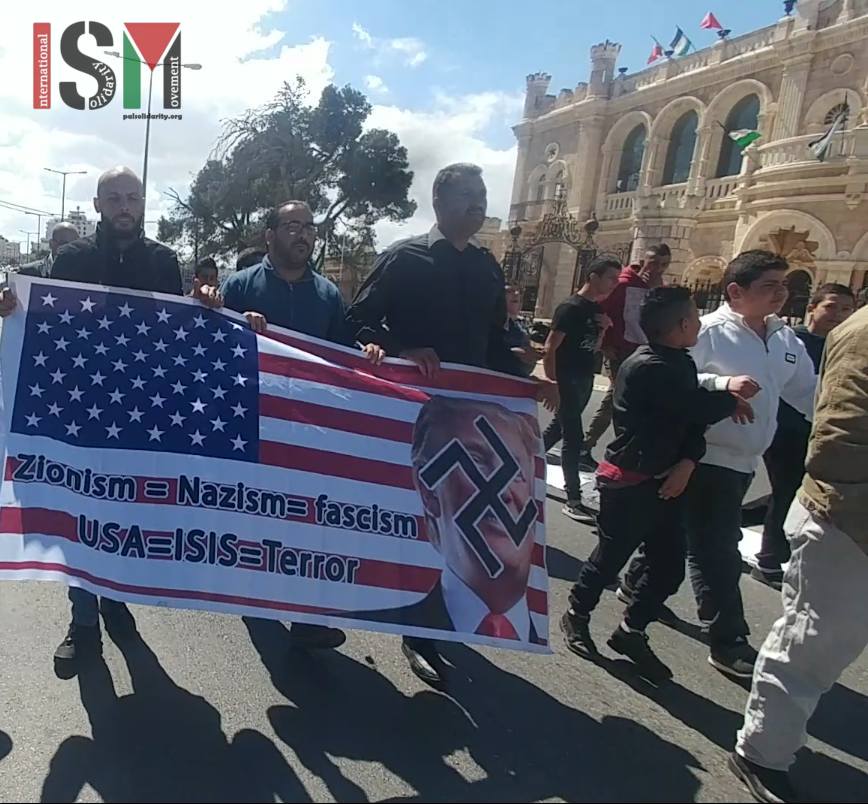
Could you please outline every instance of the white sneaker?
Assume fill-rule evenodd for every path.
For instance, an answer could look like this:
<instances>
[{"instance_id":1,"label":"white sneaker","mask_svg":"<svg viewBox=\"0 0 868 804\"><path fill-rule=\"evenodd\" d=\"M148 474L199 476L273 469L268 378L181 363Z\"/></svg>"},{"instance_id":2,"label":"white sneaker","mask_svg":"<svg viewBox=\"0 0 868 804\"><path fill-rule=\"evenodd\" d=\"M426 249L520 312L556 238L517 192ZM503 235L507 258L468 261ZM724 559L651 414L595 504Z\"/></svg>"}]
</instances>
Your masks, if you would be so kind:
<instances>
[{"instance_id":1,"label":"white sneaker","mask_svg":"<svg viewBox=\"0 0 868 804\"><path fill-rule=\"evenodd\" d=\"M575 521L586 523L595 523L595 515L583 506L582 501L569 501L562 507L562 513Z\"/></svg>"}]
</instances>

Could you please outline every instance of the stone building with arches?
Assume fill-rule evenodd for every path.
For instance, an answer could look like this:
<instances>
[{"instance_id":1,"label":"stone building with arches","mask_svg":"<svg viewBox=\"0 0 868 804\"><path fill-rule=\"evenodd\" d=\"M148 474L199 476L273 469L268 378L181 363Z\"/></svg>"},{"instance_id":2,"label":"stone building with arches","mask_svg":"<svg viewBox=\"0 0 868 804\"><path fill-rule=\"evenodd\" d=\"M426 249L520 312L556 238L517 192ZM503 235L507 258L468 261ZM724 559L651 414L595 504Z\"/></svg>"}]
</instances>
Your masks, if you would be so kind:
<instances>
[{"instance_id":1,"label":"stone building with arches","mask_svg":"<svg viewBox=\"0 0 868 804\"><path fill-rule=\"evenodd\" d=\"M607 40L592 48L589 80L548 95L551 77L544 72L528 75L523 120L513 128L519 145L508 224L519 224L528 238L562 195L570 213L581 223L595 215L600 224L594 239L599 250L639 256L649 244L665 240L674 251L670 279L686 282L718 280L727 261L746 248L772 248L790 259L794 285L838 280L858 290L868 285L868 9L868 0L799 0L796 14L749 34L725 39L685 57L667 58L633 75L617 66L621 45ZM558 301L570 293L576 276L576 251L565 245L546 247L537 296L537 316L548 317ZM807 145L825 133L845 106L847 113L822 162L812 154ZM741 129L756 130L762 136L743 152L726 133Z\"/></svg>"}]
</instances>

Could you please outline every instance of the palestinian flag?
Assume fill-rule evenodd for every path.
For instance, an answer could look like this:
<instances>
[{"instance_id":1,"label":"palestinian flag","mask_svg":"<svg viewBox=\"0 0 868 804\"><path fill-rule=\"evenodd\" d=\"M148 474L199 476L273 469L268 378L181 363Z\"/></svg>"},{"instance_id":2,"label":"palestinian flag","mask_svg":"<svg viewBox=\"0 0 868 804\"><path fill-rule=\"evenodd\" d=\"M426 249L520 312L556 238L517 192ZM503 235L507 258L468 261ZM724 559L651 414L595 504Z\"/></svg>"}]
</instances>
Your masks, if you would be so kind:
<instances>
[{"instance_id":1,"label":"palestinian flag","mask_svg":"<svg viewBox=\"0 0 868 804\"><path fill-rule=\"evenodd\" d=\"M728 136L733 140L742 152L750 145L760 138L762 136L758 131L746 129L741 129L727 132Z\"/></svg>"},{"instance_id":2,"label":"palestinian flag","mask_svg":"<svg viewBox=\"0 0 868 804\"><path fill-rule=\"evenodd\" d=\"M685 34L681 28L677 26L676 32L669 46L674 53L675 56L684 56L689 52L692 46L692 42Z\"/></svg>"},{"instance_id":3,"label":"palestinian flag","mask_svg":"<svg viewBox=\"0 0 868 804\"><path fill-rule=\"evenodd\" d=\"M830 127L822 137L808 144L808 148L818 161L824 161L828 153L829 148L835 135L845 127L849 111L849 107L845 102L841 110L836 116Z\"/></svg>"}]
</instances>

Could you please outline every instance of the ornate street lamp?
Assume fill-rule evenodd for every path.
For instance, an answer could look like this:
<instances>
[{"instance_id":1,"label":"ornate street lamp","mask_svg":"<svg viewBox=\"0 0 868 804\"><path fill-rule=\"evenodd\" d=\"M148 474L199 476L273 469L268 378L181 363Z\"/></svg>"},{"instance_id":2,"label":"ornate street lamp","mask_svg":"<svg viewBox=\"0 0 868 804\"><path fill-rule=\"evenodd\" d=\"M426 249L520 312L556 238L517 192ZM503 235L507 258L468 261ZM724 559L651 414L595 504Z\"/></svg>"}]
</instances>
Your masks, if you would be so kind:
<instances>
[{"instance_id":1,"label":"ornate street lamp","mask_svg":"<svg viewBox=\"0 0 868 804\"><path fill-rule=\"evenodd\" d=\"M519 225L515 225L508 230L511 237L511 242L504 254L502 262L502 266L505 278L508 284L515 285L521 285L521 266L524 253L519 244L519 239L523 230Z\"/></svg>"},{"instance_id":2,"label":"ornate street lamp","mask_svg":"<svg viewBox=\"0 0 868 804\"><path fill-rule=\"evenodd\" d=\"M594 236L600 225L594 213L582 226L568 211L565 191L560 186L551 205L551 210L545 214L526 242L521 242L522 226L515 225L509 230L511 242L504 254L502 265L507 283L519 287L524 306L529 308L536 304L536 293L541 277L545 244L564 244L576 249L577 255L573 278L574 288L577 280L584 281L584 273L589 263L598 254L594 241Z\"/></svg>"}]
</instances>

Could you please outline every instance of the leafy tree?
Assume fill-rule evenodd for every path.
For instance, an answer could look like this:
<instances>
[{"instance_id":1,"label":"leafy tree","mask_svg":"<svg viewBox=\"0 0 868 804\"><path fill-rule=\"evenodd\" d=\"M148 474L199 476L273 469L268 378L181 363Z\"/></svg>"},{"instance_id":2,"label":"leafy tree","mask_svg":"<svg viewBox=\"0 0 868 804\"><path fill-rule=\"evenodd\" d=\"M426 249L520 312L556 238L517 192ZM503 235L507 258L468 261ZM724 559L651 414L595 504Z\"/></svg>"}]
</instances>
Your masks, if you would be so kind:
<instances>
[{"instance_id":1,"label":"leafy tree","mask_svg":"<svg viewBox=\"0 0 868 804\"><path fill-rule=\"evenodd\" d=\"M349 232L353 243L373 242L372 225L382 218L401 221L415 213L416 205L407 195L414 174L408 169L407 152L393 132L363 127L372 109L364 95L351 87L326 86L316 106L307 105L308 93L300 76L293 85L285 82L273 101L223 123L223 131L214 150L195 178L185 199L171 189L172 208L168 217L160 218L158 236L163 241L189 248L197 247L199 255L230 253L264 242L263 217L273 205L292 198L308 201L322 232L319 261L325 258L325 241L332 242L344 232Z\"/></svg>"}]
</instances>

